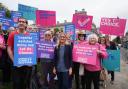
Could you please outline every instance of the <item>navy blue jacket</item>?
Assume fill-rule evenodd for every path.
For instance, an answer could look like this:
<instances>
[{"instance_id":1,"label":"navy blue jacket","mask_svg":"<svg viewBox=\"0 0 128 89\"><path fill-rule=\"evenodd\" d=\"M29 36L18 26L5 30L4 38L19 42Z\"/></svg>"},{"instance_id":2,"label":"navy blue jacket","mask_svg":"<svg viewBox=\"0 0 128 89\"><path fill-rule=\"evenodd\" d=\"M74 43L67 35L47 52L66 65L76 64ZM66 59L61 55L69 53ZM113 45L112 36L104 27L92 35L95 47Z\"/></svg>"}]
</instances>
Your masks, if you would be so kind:
<instances>
[{"instance_id":1,"label":"navy blue jacket","mask_svg":"<svg viewBox=\"0 0 128 89\"><path fill-rule=\"evenodd\" d=\"M65 49L64 52L65 50L64 55L64 63L66 68L69 69L71 66L72 68L72 49L71 45L65 45ZM60 46L56 47L55 46L54 55L54 63L55 69L57 67L59 60L59 52Z\"/></svg>"}]
</instances>

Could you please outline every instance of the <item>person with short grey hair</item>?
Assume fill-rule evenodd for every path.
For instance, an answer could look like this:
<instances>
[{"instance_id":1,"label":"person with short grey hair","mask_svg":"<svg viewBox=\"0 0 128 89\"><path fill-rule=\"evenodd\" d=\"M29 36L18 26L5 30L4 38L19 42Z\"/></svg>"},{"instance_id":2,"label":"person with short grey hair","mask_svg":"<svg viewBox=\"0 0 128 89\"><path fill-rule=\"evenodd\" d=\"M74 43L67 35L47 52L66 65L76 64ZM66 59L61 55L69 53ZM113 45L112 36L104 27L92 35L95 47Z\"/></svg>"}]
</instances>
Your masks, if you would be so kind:
<instances>
[{"instance_id":1,"label":"person with short grey hair","mask_svg":"<svg viewBox=\"0 0 128 89\"><path fill-rule=\"evenodd\" d=\"M43 83L42 87L45 88L49 89L53 89L54 85L53 84L54 80L53 67L53 59L49 58L40 58L41 64L41 71L43 79ZM47 31L44 33L44 37L43 41L51 43L53 43L52 39L52 35L51 31L47 30L49 31Z\"/></svg>"},{"instance_id":2,"label":"person with short grey hair","mask_svg":"<svg viewBox=\"0 0 128 89\"><path fill-rule=\"evenodd\" d=\"M100 72L102 68L101 67L101 62L100 61L101 57L104 58L108 57L107 56L106 48L105 50L103 46L98 43L98 36L96 34L92 34L88 36L87 41L88 41L86 45L90 46L91 47L95 47L96 53L97 54L96 59L96 64L95 65L85 64L85 69L86 77L85 75L86 79L85 77L86 81L86 85L85 83L86 87L86 89L92 89L92 82L94 86L94 89L100 89L99 84L100 76Z\"/></svg>"}]
</instances>

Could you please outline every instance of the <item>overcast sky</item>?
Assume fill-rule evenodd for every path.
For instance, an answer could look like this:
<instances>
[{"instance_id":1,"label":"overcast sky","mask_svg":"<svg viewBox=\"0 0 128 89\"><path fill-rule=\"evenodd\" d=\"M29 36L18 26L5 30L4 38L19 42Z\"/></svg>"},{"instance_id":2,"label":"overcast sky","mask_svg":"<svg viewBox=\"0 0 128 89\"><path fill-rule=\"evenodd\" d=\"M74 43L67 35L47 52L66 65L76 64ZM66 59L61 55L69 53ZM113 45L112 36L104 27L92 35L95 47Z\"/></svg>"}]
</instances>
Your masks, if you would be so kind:
<instances>
[{"instance_id":1,"label":"overcast sky","mask_svg":"<svg viewBox=\"0 0 128 89\"><path fill-rule=\"evenodd\" d=\"M64 22L64 20L71 21L72 21L72 16L74 12L75 14L75 10L80 10L84 8L87 12L88 15L92 15L93 17L93 21L97 26L97 28L100 24L100 18L103 17L117 17L117 16L121 18L125 18L128 19L128 0L0 0L0 2L1 2L5 5L11 10L18 10L18 3L31 6L36 7L39 9L44 10L52 10L56 11L57 15L57 21Z\"/></svg>"}]
</instances>

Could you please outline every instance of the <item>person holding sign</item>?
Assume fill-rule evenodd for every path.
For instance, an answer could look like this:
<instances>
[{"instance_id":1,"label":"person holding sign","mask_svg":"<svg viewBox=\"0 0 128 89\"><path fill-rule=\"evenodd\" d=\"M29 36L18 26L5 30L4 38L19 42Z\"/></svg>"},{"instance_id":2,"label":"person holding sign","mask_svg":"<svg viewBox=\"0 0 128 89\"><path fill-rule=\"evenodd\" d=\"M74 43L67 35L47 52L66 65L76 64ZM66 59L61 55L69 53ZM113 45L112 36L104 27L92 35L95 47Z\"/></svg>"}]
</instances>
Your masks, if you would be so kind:
<instances>
[{"instance_id":1,"label":"person holding sign","mask_svg":"<svg viewBox=\"0 0 128 89\"><path fill-rule=\"evenodd\" d=\"M13 66L13 89L24 89L29 88L30 81L31 75L32 67L26 66L19 66L21 67L17 66ZM14 36L17 34L27 34L25 35L29 34L26 32L27 24L28 24L27 20L23 18L19 18L18 21L18 29L15 31L10 33L8 39L7 44L8 42L8 45L7 50L10 58L12 62L13 64L14 62Z\"/></svg>"},{"instance_id":2,"label":"person holding sign","mask_svg":"<svg viewBox=\"0 0 128 89\"><path fill-rule=\"evenodd\" d=\"M83 73L80 73L81 68L82 69L84 69L84 68L83 64L81 64L77 62L73 62L73 72L75 77L75 81L76 89L80 89L80 85L82 85L82 89L85 89L85 77L84 72L86 71L83 70ZM86 38L86 35L84 31L82 30L83 31L79 31L78 34L78 39L76 43L80 44L78 43L84 43ZM81 77L81 81L80 79ZM80 76L79 77L79 75L80 75Z\"/></svg>"},{"instance_id":3,"label":"person holding sign","mask_svg":"<svg viewBox=\"0 0 128 89\"><path fill-rule=\"evenodd\" d=\"M43 84L43 87L50 89L53 89L54 73L53 75L53 59L47 56L49 56L49 55L45 53L43 54L42 52L42 55L46 55L41 57L43 58L40 58L41 64L41 68L42 76L44 77L43 82L44 80ZM48 43L46 42L52 43L52 35L51 31L46 31L44 34L44 42L45 42Z\"/></svg>"},{"instance_id":4,"label":"person holding sign","mask_svg":"<svg viewBox=\"0 0 128 89\"><path fill-rule=\"evenodd\" d=\"M88 43L87 43L90 47L91 45L92 50L94 46L98 48L94 49L97 50L96 63L95 65L87 64L85 64L86 76L85 75L86 79L85 77L86 81L86 89L92 89L91 86L92 88L92 83L93 81L94 89L99 89L99 84L100 76L101 66L100 61L100 57L104 57L103 58L107 57L107 54L106 49L103 48L102 45L98 44L98 39L97 35L93 34L92 34L90 35L89 35L87 39Z\"/></svg>"},{"instance_id":5,"label":"person holding sign","mask_svg":"<svg viewBox=\"0 0 128 89\"><path fill-rule=\"evenodd\" d=\"M106 49L111 50L117 50L117 47L115 42L110 41L110 36L106 35L105 37L106 41ZM115 76L115 75L114 71L109 71L108 69L108 74L111 74L111 79L110 83L113 84L114 84Z\"/></svg>"},{"instance_id":6,"label":"person holding sign","mask_svg":"<svg viewBox=\"0 0 128 89\"><path fill-rule=\"evenodd\" d=\"M57 74L58 80L58 89L69 89L69 78L72 74L72 49L71 45L67 45L66 42L66 35L63 33L61 33L59 39L58 44L55 48L54 55L55 53L54 62L54 66L53 73L56 74Z\"/></svg>"}]
</instances>

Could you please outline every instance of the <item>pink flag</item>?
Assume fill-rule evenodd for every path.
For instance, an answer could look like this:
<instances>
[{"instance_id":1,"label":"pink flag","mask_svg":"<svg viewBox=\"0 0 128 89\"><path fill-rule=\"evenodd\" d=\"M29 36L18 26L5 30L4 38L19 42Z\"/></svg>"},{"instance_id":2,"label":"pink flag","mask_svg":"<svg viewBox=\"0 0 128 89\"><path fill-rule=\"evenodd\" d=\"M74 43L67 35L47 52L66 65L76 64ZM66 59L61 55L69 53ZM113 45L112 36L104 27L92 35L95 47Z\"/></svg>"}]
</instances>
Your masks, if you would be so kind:
<instances>
[{"instance_id":1,"label":"pink flag","mask_svg":"<svg viewBox=\"0 0 128 89\"><path fill-rule=\"evenodd\" d=\"M56 24L56 12L54 11L38 10L36 10L36 25L39 25L43 27L55 26Z\"/></svg>"},{"instance_id":2,"label":"pink flag","mask_svg":"<svg viewBox=\"0 0 128 89\"><path fill-rule=\"evenodd\" d=\"M105 34L112 35L123 36L124 35L126 23L126 19L112 18L101 18L100 27L100 33Z\"/></svg>"},{"instance_id":3,"label":"pink flag","mask_svg":"<svg viewBox=\"0 0 128 89\"><path fill-rule=\"evenodd\" d=\"M75 25L77 29L86 30L91 30L92 26L92 22L93 16L88 16L84 14L73 14L73 18L72 23L75 24Z\"/></svg>"},{"instance_id":4,"label":"pink flag","mask_svg":"<svg viewBox=\"0 0 128 89\"><path fill-rule=\"evenodd\" d=\"M74 44L73 51L73 60L74 62L78 62L83 64L87 64L96 65L96 61L97 55L98 46L96 46L85 44L76 44L75 46Z\"/></svg>"}]
</instances>

